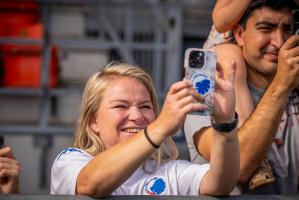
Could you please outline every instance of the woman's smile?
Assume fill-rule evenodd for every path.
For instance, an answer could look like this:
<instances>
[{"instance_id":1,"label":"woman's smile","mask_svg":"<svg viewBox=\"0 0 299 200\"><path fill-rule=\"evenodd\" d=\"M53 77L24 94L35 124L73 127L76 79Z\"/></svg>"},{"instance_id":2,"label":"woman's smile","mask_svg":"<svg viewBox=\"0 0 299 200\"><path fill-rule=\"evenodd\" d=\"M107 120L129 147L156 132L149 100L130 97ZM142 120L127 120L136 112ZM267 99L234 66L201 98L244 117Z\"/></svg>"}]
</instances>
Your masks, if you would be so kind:
<instances>
[{"instance_id":1,"label":"woman's smile","mask_svg":"<svg viewBox=\"0 0 299 200\"><path fill-rule=\"evenodd\" d=\"M138 128L128 127L130 128L125 128L121 130L120 134L122 135L126 135L130 136L134 135L142 130L144 128Z\"/></svg>"}]
</instances>

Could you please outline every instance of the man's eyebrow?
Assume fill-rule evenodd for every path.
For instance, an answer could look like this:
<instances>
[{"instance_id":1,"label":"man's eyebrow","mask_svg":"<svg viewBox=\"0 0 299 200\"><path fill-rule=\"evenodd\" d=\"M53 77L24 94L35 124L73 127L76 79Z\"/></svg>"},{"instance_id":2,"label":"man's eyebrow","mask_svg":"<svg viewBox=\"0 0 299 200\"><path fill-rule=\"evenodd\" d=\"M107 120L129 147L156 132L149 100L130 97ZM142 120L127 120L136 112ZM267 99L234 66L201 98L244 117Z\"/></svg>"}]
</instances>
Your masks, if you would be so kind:
<instances>
[{"instance_id":1,"label":"man's eyebrow","mask_svg":"<svg viewBox=\"0 0 299 200\"><path fill-rule=\"evenodd\" d=\"M259 22L258 22L254 25L258 26L263 25L274 27L278 26L276 25L278 24L267 21L261 21ZM283 27L287 27L291 26L291 23L283 23L282 25Z\"/></svg>"},{"instance_id":2,"label":"man's eyebrow","mask_svg":"<svg viewBox=\"0 0 299 200\"><path fill-rule=\"evenodd\" d=\"M258 22L254 25L258 27L258 26L262 26L277 27L278 25L278 24L267 21L262 21ZM290 29L291 25L290 23L283 23L282 26L282 28L286 29Z\"/></svg>"},{"instance_id":3,"label":"man's eyebrow","mask_svg":"<svg viewBox=\"0 0 299 200\"><path fill-rule=\"evenodd\" d=\"M269 22L270 21L261 21L259 22L258 22L254 25L258 26L267 25L265 26L276 27L277 25L277 24Z\"/></svg>"}]
</instances>

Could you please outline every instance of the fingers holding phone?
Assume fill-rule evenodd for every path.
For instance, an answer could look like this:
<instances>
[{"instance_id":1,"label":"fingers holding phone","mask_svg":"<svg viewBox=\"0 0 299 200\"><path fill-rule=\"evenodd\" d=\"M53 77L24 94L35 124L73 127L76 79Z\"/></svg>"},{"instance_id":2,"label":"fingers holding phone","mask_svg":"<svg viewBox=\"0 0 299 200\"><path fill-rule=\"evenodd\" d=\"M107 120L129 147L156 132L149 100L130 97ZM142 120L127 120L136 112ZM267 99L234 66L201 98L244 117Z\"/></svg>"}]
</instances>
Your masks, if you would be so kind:
<instances>
[{"instance_id":1,"label":"fingers holding phone","mask_svg":"<svg viewBox=\"0 0 299 200\"><path fill-rule=\"evenodd\" d=\"M15 158L13 155L11 148L4 145L4 140L3 136L0 136L0 141L1 145L0 152L0 186L2 193L7 194L14 193L18 193L19 191L19 184L20 168L19 163Z\"/></svg>"},{"instance_id":2,"label":"fingers holding phone","mask_svg":"<svg viewBox=\"0 0 299 200\"><path fill-rule=\"evenodd\" d=\"M11 148L9 147L7 147L5 146L4 137L3 135L0 135L0 157L13 157L11 152Z\"/></svg>"}]
</instances>

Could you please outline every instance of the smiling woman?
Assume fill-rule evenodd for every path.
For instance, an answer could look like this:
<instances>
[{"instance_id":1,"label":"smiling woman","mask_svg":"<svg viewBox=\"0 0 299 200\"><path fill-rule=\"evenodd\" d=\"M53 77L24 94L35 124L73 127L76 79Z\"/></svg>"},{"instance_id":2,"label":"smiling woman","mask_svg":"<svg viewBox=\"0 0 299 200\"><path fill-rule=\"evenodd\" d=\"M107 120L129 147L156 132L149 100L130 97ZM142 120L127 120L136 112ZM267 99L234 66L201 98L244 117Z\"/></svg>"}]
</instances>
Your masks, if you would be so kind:
<instances>
[{"instance_id":1,"label":"smiling woman","mask_svg":"<svg viewBox=\"0 0 299 200\"><path fill-rule=\"evenodd\" d=\"M207 109L201 102L202 98L194 89L191 82L185 81L174 83L168 93L161 113L158 116L158 106L152 81L149 75L139 67L126 64L111 64L92 75L86 85L82 99L81 112L77 126L74 147L62 151L54 161L51 174L51 194L81 194L99 197L111 195L189 195L207 194L212 195L225 195L231 191L239 178L239 147L235 128L226 133L215 131L214 153L211 157L211 164L198 165L185 161L175 160L178 154L171 137L181 126L188 112ZM235 99L233 86L234 76L234 67L231 66L231 73L228 79L224 79L223 73L219 70L216 78L218 97L215 96L215 105L213 119L215 123L235 122L234 114Z\"/></svg>"},{"instance_id":2,"label":"smiling woman","mask_svg":"<svg viewBox=\"0 0 299 200\"><path fill-rule=\"evenodd\" d=\"M112 77L109 85L103 94L103 99L99 108L97 112L96 117L92 120L91 125L92 130L96 133L102 133L101 138L103 141L105 148L106 149L118 143L127 139L133 135L137 133L143 129L150 123L154 120L154 115L153 106L151 101L150 96L145 86L140 82L137 79L126 77L120 79L116 77Z\"/></svg>"}]
</instances>

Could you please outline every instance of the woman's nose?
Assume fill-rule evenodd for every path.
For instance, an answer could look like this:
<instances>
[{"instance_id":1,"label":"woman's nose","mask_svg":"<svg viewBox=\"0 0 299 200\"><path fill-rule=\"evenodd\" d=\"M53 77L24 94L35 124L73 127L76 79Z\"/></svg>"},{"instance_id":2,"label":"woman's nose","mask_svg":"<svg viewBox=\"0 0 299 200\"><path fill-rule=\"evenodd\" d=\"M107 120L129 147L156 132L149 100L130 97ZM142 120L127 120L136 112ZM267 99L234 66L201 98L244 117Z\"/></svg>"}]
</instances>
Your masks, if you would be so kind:
<instances>
[{"instance_id":1,"label":"woman's nose","mask_svg":"<svg viewBox=\"0 0 299 200\"><path fill-rule=\"evenodd\" d=\"M136 107L131 107L129 111L129 120L135 121L135 122L139 123L143 121L144 119L143 115L140 109Z\"/></svg>"}]
</instances>

